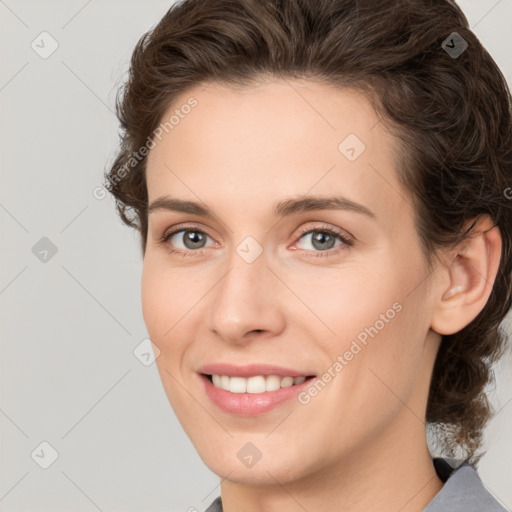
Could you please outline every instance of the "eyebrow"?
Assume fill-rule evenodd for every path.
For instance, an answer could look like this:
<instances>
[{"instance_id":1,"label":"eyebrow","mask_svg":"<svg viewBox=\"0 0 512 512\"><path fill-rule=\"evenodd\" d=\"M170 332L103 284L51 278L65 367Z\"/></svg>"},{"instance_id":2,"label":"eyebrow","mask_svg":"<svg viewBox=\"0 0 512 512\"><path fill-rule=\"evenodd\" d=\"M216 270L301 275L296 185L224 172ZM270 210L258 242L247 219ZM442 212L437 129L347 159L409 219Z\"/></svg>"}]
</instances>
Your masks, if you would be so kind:
<instances>
[{"instance_id":1,"label":"eyebrow","mask_svg":"<svg viewBox=\"0 0 512 512\"><path fill-rule=\"evenodd\" d=\"M372 219L376 218L375 214L365 206L350 200L342 196L309 196L304 198L294 199L294 198L283 200L273 205L273 216L281 218L295 214L312 211L329 210L342 210L355 212L366 216ZM147 210L148 214L158 210L168 210L192 214L212 219L216 216L209 208L198 202L182 200L168 196L164 196L156 199L150 204Z\"/></svg>"}]
</instances>

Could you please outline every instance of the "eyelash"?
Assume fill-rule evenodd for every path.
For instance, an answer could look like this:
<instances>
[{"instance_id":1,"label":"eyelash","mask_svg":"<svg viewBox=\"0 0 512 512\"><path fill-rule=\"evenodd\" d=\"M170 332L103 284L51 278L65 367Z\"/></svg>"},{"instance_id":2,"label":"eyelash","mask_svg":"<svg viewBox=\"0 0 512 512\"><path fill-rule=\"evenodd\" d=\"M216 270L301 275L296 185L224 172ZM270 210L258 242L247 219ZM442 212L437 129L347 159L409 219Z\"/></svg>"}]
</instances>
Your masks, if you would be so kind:
<instances>
[{"instance_id":1,"label":"eyelash","mask_svg":"<svg viewBox=\"0 0 512 512\"><path fill-rule=\"evenodd\" d=\"M315 254L306 254L307 257L327 257L336 255L340 250L344 250L345 245L347 249L354 245L354 240L338 230L328 226L323 225L310 228L303 228L299 233L298 240L300 240L304 235L316 232L319 232L333 236L343 242L343 245L336 248L323 251L313 251ZM209 236L206 232L193 226L178 226L180 227L163 235L158 242L160 245L165 247L169 253L182 255L183 256L189 256L200 257L206 249L205 248L194 250L179 250L171 248L168 242L174 235L180 232L194 232Z\"/></svg>"}]
</instances>

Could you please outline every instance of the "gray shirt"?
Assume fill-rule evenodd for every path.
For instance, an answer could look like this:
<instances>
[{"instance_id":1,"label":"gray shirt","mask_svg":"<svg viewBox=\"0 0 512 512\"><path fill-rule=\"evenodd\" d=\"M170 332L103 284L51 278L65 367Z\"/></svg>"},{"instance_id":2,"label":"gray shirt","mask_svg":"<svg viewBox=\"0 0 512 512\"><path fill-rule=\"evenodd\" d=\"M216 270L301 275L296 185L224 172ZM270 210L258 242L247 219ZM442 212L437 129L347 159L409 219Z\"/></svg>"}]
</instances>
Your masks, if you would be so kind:
<instances>
[{"instance_id":1,"label":"gray shirt","mask_svg":"<svg viewBox=\"0 0 512 512\"><path fill-rule=\"evenodd\" d=\"M506 509L487 491L473 467L466 463L461 464L455 469L445 460L441 458L434 458L434 466L439 477L445 484L440 491L423 510L425 512L512 512ZM221 497L219 495L204 512L223 512Z\"/></svg>"}]
</instances>

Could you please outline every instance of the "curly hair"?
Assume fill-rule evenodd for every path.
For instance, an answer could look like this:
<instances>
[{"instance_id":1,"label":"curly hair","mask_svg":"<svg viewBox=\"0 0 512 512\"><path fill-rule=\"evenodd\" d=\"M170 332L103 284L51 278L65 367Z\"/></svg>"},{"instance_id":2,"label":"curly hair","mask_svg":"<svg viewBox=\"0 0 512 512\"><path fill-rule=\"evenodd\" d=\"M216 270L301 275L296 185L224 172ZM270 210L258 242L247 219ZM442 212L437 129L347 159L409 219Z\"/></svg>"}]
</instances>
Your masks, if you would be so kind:
<instances>
[{"instance_id":1,"label":"curly hair","mask_svg":"<svg viewBox=\"0 0 512 512\"><path fill-rule=\"evenodd\" d=\"M500 325L511 306L512 242L511 182L512 178L512 129L510 92L500 70L469 27L466 17L455 3L445 0L187 0L174 4L155 27L142 36L133 51L128 78L119 91L116 106L121 128L120 148L106 175L105 186L114 197L121 220L139 231L143 256L145 252L148 226L148 199L145 171L148 150L159 130L163 115L179 94L200 83L216 82L243 87L257 82L265 75L284 78L307 78L331 85L363 91L399 140L397 173L404 188L411 195L416 228L430 269L437 250L457 243L467 237L479 216L488 214L502 234L502 252L498 273L490 296L483 310L470 324L455 334L443 336L431 379L426 415L427 425L435 430L439 444L448 456L462 449L467 460L475 464L479 461L484 427L493 413L484 388L494 380L492 365L503 353L507 336ZM455 46L458 41L458 54L448 51Z\"/></svg>"}]
</instances>

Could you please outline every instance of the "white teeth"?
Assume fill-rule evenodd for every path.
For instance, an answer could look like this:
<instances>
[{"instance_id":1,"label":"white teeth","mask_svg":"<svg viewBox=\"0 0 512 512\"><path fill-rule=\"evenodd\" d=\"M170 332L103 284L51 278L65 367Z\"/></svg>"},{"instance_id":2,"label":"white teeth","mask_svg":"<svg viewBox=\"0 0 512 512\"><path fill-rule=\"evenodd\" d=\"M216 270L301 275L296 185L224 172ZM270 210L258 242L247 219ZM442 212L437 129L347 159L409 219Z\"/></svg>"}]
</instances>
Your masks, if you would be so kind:
<instances>
[{"instance_id":1,"label":"white teeth","mask_svg":"<svg viewBox=\"0 0 512 512\"><path fill-rule=\"evenodd\" d=\"M262 393L266 391L266 387L265 378L262 376L255 376L247 379L247 385L246 389L247 393Z\"/></svg>"},{"instance_id":2,"label":"white teeth","mask_svg":"<svg viewBox=\"0 0 512 512\"><path fill-rule=\"evenodd\" d=\"M281 387L283 388L292 386L294 382L294 379L291 377L284 377L281 381Z\"/></svg>"},{"instance_id":3,"label":"white teeth","mask_svg":"<svg viewBox=\"0 0 512 512\"><path fill-rule=\"evenodd\" d=\"M223 388L221 389L229 390L229 380L230 380L229 376L221 376L220 380L220 384L219 387Z\"/></svg>"},{"instance_id":4,"label":"white teeth","mask_svg":"<svg viewBox=\"0 0 512 512\"><path fill-rule=\"evenodd\" d=\"M267 376L265 380L266 380L266 391L274 391L280 389L281 383L281 378L277 376L273 375L271 376Z\"/></svg>"},{"instance_id":5,"label":"white teeth","mask_svg":"<svg viewBox=\"0 0 512 512\"><path fill-rule=\"evenodd\" d=\"M282 377L274 375L266 376L253 376L248 378L240 377L231 377L223 375L212 375L213 386L235 393L262 393L268 391L273 391L299 384L305 381L306 377L295 377L288 376Z\"/></svg>"},{"instance_id":6,"label":"white teeth","mask_svg":"<svg viewBox=\"0 0 512 512\"><path fill-rule=\"evenodd\" d=\"M233 392L234 393L245 393L247 390L247 379L246 379L242 377L232 377L230 378L229 387L229 391Z\"/></svg>"}]
</instances>

